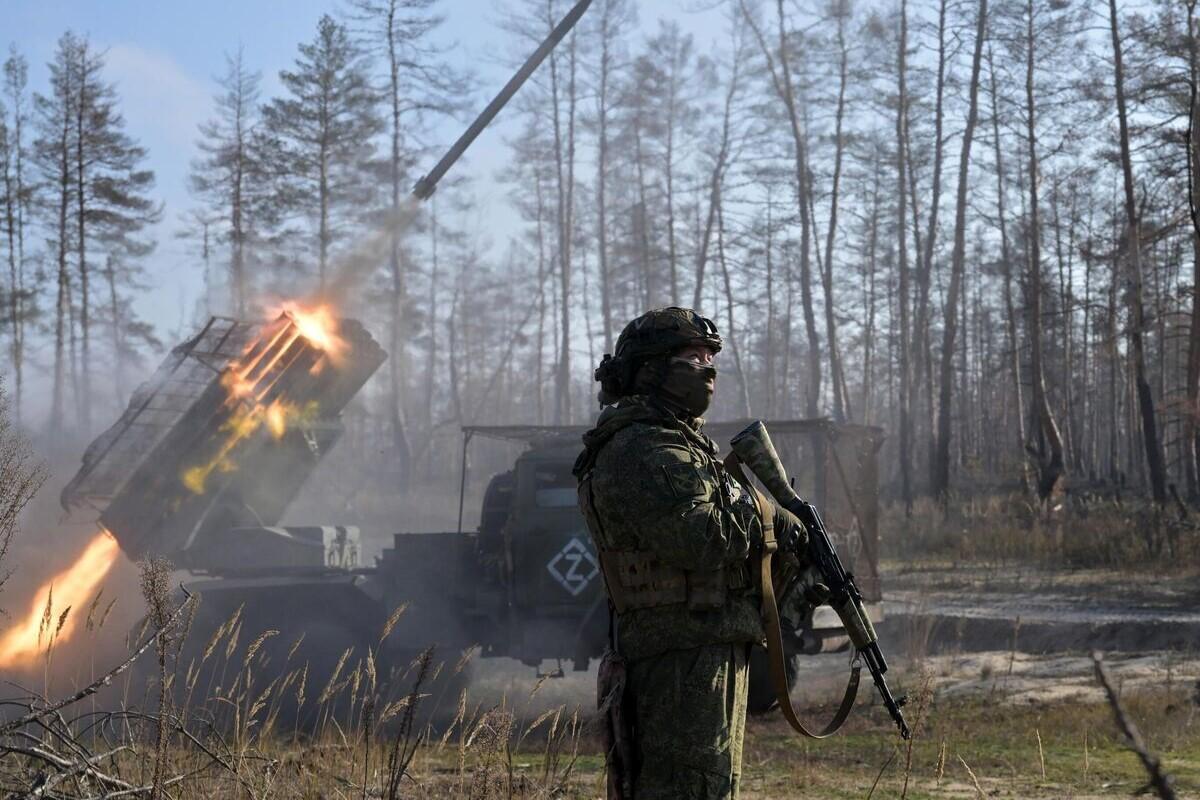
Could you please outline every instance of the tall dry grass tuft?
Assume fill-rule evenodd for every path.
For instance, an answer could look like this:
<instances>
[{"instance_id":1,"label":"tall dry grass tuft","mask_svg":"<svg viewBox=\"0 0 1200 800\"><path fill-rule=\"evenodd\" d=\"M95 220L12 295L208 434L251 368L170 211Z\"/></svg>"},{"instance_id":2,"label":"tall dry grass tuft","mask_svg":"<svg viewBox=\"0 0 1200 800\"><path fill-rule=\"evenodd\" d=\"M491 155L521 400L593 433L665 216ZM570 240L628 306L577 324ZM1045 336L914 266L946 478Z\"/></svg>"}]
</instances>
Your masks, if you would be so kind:
<instances>
[{"instance_id":1,"label":"tall dry grass tuft","mask_svg":"<svg viewBox=\"0 0 1200 800\"><path fill-rule=\"evenodd\" d=\"M913 719L910 736L906 742L905 762L903 784L901 795L901 800L906 799L912 772L913 752L918 739L923 735L928 724L928 717L933 698L933 673L926 667L921 667L920 687L917 694L916 710Z\"/></svg>"},{"instance_id":2,"label":"tall dry grass tuft","mask_svg":"<svg viewBox=\"0 0 1200 800\"><path fill-rule=\"evenodd\" d=\"M35 461L29 443L19 432L12 421L8 396L2 375L0 375L0 592L12 573L4 566L4 560L19 529L20 516L46 480L47 474L43 465Z\"/></svg>"},{"instance_id":3,"label":"tall dry grass tuft","mask_svg":"<svg viewBox=\"0 0 1200 800\"><path fill-rule=\"evenodd\" d=\"M976 774L962 756L958 754L957 758L964 768L970 778L977 797L981 800L987 800L987 796L982 789Z\"/></svg>"},{"instance_id":4,"label":"tall dry grass tuft","mask_svg":"<svg viewBox=\"0 0 1200 800\"><path fill-rule=\"evenodd\" d=\"M501 705L486 712L476 723L467 740L466 748L476 750L477 761L468 790L464 796L472 800L483 800L511 796L512 776L512 751L509 746L513 728L513 715Z\"/></svg>"},{"instance_id":5,"label":"tall dry grass tuft","mask_svg":"<svg viewBox=\"0 0 1200 800\"><path fill-rule=\"evenodd\" d=\"M388 800L398 800L401 781L406 777L417 750L424 738L424 733L417 733L415 724L417 707L420 699L422 686L429 675L434 649L431 647L424 650L418 657L416 664L416 671L412 686L403 707L403 715L388 758L384 797Z\"/></svg>"},{"instance_id":6,"label":"tall dry grass tuft","mask_svg":"<svg viewBox=\"0 0 1200 800\"><path fill-rule=\"evenodd\" d=\"M169 621L172 615L169 584L171 568L168 562L160 557L140 562L140 587L142 596L148 608L148 616L156 631L154 638L157 661L158 707L155 728L155 756L151 780L150 800L159 800L162 796L167 757L167 722L170 711L168 680L168 658L171 642Z\"/></svg>"}]
</instances>

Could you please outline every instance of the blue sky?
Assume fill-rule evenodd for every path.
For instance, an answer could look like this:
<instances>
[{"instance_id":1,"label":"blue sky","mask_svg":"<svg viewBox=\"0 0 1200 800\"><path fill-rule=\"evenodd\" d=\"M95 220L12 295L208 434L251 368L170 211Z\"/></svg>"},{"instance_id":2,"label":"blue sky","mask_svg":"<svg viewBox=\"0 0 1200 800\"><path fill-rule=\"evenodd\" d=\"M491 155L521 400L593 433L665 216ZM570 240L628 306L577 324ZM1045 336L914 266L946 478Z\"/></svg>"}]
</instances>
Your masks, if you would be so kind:
<instances>
[{"instance_id":1,"label":"blue sky","mask_svg":"<svg viewBox=\"0 0 1200 800\"><path fill-rule=\"evenodd\" d=\"M338 0L290 0L286 2L135 0L0 0L0 43L14 42L30 61L32 89L43 90L47 79L46 65L60 36L67 28L89 36L94 44L107 51L107 78L117 84L129 132L150 150L150 165L157 174L156 196L167 204L157 252L147 262L153 288L141 301L139 311L170 337L188 324L202 285L200 266L185 244L172 237L179 216L193 204L185 186L189 162L194 157L197 125L211 115L214 78L224 70L224 55L243 45L247 65L262 72L264 99L278 90L277 71L292 64L298 43L311 39L320 15L339 10ZM509 68L501 65L513 48L500 26L504 5L493 1L444 0L441 7L448 20L437 36L447 45L456 45L452 60L472 68L481 79L476 105L480 107L509 77ZM507 158L503 143L505 116L479 138L457 170L474 177L481 199L480 216L494 244L502 247L513 218L506 208L504 190L491 177ZM695 34L700 47L722 38L722 13L694 0L637 0L641 34L654 28L659 18L674 18ZM442 137L447 145L461 132L458 123L445 126Z\"/></svg>"}]
</instances>

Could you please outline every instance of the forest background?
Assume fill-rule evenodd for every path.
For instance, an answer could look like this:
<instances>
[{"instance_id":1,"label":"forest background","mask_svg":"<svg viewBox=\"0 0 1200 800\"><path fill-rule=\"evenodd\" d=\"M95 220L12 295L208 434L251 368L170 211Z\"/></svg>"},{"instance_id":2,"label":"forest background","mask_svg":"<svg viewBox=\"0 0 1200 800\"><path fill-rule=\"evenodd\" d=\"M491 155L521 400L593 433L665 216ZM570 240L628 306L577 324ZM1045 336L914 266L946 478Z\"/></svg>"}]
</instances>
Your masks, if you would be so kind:
<instances>
[{"instance_id":1,"label":"forest background","mask_svg":"<svg viewBox=\"0 0 1200 800\"><path fill-rule=\"evenodd\" d=\"M170 73L160 59L129 68L131 48L67 29L44 64L30 64L20 28L5 60L0 142L0 334L13 410L44 452L68 459L112 419L163 351L212 314L261 315L281 298L337 291L345 311L363 317L391 355L354 413L362 474L385 475L401 487L455 473L460 423L587 423L596 411L591 371L627 319L655 305L693 305L718 322L727 343L714 417L816 417L883 426L882 488L899 500L1022 486L1045 497L1066 486L1132 487L1164 502L1172 491L1195 498L1200 351L1194 123L1198 54L1195 2L1072 3L1061 0L711 3L703 7L599 0L523 90L468 162L423 206L407 201L408 190L486 97L570 6L556 0L495 5L487 54L453 43L453 3L425 0L358 0L332 5L289 55L266 62L252 39L212 42L227 53L189 147L152 155L123 115L124 95L140 89L112 81L114 59L125 77ZM187 162L186 201L166 204L155 172Z\"/></svg>"},{"instance_id":2,"label":"forest background","mask_svg":"<svg viewBox=\"0 0 1200 800\"><path fill-rule=\"evenodd\" d=\"M364 524L370 551L396 531L452 526L463 424L588 424L597 410L591 371L628 319L655 305L692 305L718 323L725 341L713 419L818 417L881 427L882 563L890 598L943 594L987 604L1052 588L1091 606L1179 603L1195 595L1196 530L1188 509L1200 498L1200 261L1197 0L888 0L714 0L684 3L599 0L426 204L408 200L410 187L571 5L564 0L504 0L486 8L452 0L326 0L287 14L208 7L195 21L117 4L17 5L0 40L14 39L0 70L0 359L10 414L34 445L32 457L0 426L0 468L45 462L51 478L26 509L43 473L0 483L0 557L24 508L26 525L9 552L0 605L19 611L50 561L73 557L80 531L54 520L56 489L76 470L83 447L115 418L164 353L215 314L263 319L285 299L323 300L364 321L390 357L346 413L347 434L292 510L299 520ZM921 604L893 617L920 734L915 756L877 734L891 722L870 711L813 762L770 720L751 728L763 796L794 796L795 781L834 780L847 797L881 781L906 794L915 763L929 792L941 792L949 752L964 768L947 793L989 785L1011 787L1022 764L1021 796L1064 796L1075 785L1122 793L1145 780L1101 708L1085 705L1065 671L1045 673L1052 694L1025 700L1008 682L1037 665L1034 623L1003 619L1003 654L964 655L962 624L944 660L931 665L936 610ZM372 653L354 669L344 736L330 677L308 752L257 728L249 667L267 631L238 655L232 619L223 663L243 659L242 725L216 755L188 747L166 711L167 636L157 634L158 713L121 704L121 718L154 727L156 759L107 753L113 775L150 789L206 771L264 797L281 781L330 782L393 797L420 743L409 722L386 760L378 745ZM444 778L447 797L492 780L590 796L601 778L597 749L566 705L541 713L519 737L506 703L470 718L463 694L457 752L424 751L415 771ZM1145 683L1120 684L1181 782L1197 784L1195 661L1189 634L1184 658L1142 651L1182 646L1150 637L1129 648ZM120 563L105 586L140 587L157 629L169 632L167 565ZM545 755L513 765L528 732L546 722ZM980 691L964 698L933 684L968 675ZM106 630L128 630L142 610L123 602ZM407 691L412 709L431 661L427 650ZM107 664L119 636L86 637ZM34 759L68 776L96 768ZM191 74L223 53L211 83ZM477 476L512 465L494 452ZM536 762L541 783L519 772Z\"/></svg>"}]
</instances>

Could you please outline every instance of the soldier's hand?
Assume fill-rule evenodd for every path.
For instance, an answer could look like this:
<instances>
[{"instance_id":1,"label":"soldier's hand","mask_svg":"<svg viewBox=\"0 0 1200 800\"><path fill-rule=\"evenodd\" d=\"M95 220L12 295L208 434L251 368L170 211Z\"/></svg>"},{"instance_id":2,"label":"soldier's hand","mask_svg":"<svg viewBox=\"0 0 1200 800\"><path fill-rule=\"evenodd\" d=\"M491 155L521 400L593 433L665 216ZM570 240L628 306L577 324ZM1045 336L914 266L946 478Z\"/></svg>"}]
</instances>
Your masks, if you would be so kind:
<instances>
[{"instance_id":1,"label":"soldier's hand","mask_svg":"<svg viewBox=\"0 0 1200 800\"><path fill-rule=\"evenodd\" d=\"M804 564L807 550L808 538L807 532L800 520L788 510L776 504L774 516L774 533L782 551L795 555L800 562Z\"/></svg>"}]
</instances>

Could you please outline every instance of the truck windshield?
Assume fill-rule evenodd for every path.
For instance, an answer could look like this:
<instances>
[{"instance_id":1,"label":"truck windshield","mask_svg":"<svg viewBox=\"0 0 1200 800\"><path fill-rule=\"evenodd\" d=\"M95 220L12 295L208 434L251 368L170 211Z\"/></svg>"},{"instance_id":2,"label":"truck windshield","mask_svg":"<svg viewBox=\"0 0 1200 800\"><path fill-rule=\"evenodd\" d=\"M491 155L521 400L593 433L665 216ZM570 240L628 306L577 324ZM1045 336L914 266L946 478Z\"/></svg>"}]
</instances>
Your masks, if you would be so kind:
<instances>
[{"instance_id":1,"label":"truck windshield","mask_svg":"<svg viewBox=\"0 0 1200 800\"><path fill-rule=\"evenodd\" d=\"M540 466L536 469L535 498L535 505L542 508L558 508L575 507L577 503L577 482L571 472L571 465L564 465L560 467Z\"/></svg>"},{"instance_id":2,"label":"truck windshield","mask_svg":"<svg viewBox=\"0 0 1200 800\"><path fill-rule=\"evenodd\" d=\"M573 507L577 505L577 492L575 488L552 488L550 489L538 489L535 494L535 502L538 507L547 508L554 508Z\"/></svg>"}]
</instances>

